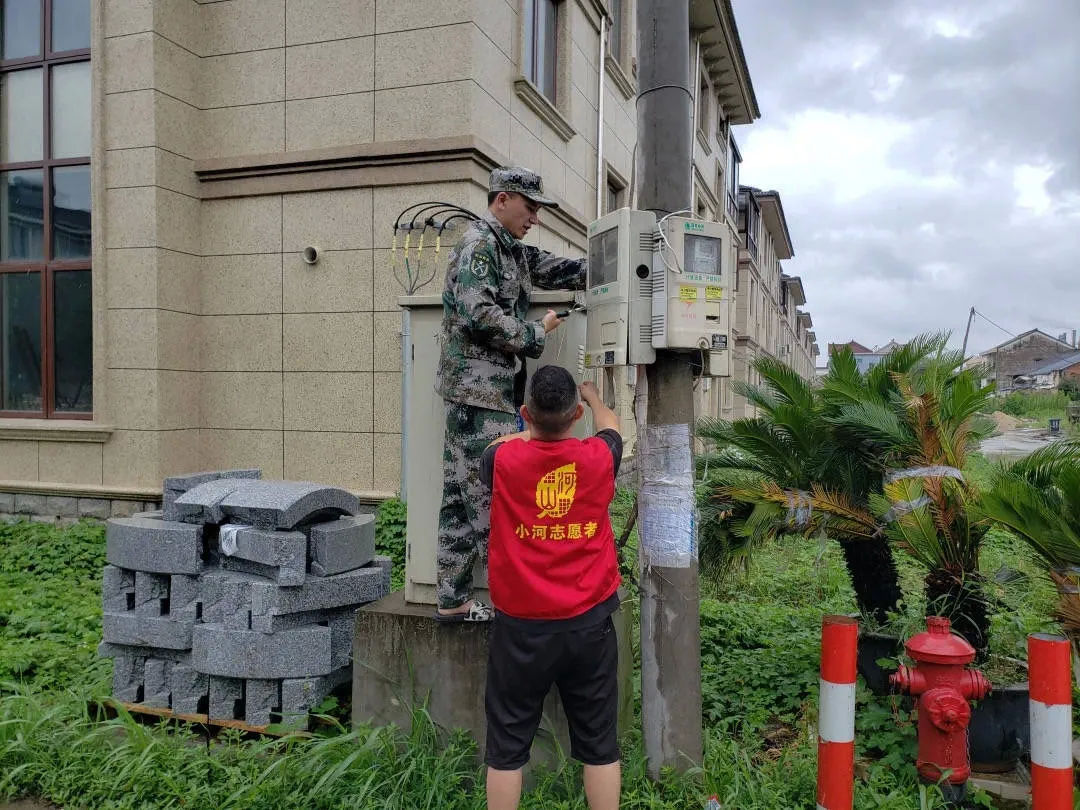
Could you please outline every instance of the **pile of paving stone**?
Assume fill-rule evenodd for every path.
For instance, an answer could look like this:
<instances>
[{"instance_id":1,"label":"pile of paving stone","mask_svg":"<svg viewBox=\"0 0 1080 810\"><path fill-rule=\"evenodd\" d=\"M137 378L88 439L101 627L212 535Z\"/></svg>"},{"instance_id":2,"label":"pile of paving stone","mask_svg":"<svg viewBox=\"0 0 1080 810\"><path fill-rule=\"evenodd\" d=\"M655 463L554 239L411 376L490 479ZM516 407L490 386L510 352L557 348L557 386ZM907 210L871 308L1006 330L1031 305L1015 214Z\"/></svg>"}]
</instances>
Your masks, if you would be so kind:
<instances>
[{"instance_id":1,"label":"pile of paving stone","mask_svg":"<svg viewBox=\"0 0 1080 810\"><path fill-rule=\"evenodd\" d=\"M374 516L360 514L361 503L347 491L311 483L261 480L260 470L232 470L165 479L162 510L107 521L107 560L103 580L103 640L98 653L114 660L113 698L181 714L208 714L210 721L238 720L256 728L274 723L297 727L306 724L307 712L318 705L334 688L351 680L351 649L356 608L389 593L391 561L375 555Z\"/></svg>"}]
</instances>

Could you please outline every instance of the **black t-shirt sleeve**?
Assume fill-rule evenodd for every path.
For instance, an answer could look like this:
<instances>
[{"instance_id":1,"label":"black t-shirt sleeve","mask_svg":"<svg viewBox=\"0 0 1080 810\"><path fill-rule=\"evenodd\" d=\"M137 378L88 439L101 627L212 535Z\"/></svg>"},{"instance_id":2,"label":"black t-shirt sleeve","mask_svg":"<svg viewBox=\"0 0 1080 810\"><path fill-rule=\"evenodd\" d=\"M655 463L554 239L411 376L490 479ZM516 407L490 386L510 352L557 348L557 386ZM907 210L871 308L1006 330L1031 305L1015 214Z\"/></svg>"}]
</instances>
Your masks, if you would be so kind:
<instances>
[{"instance_id":1,"label":"black t-shirt sleeve","mask_svg":"<svg viewBox=\"0 0 1080 810\"><path fill-rule=\"evenodd\" d=\"M494 464L496 451L501 444L497 444L487 447L483 452L480 464L480 475L481 481L489 490L493 489Z\"/></svg>"},{"instance_id":2,"label":"black t-shirt sleeve","mask_svg":"<svg viewBox=\"0 0 1080 810\"><path fill-rule=\"evenodd\" d=\"M615 429L606 429L598 432L595 436L607 444L613 458L613 473L616 477L619 471L623 449L623 441L621 436Z\"/></svg>"}]
</instances>

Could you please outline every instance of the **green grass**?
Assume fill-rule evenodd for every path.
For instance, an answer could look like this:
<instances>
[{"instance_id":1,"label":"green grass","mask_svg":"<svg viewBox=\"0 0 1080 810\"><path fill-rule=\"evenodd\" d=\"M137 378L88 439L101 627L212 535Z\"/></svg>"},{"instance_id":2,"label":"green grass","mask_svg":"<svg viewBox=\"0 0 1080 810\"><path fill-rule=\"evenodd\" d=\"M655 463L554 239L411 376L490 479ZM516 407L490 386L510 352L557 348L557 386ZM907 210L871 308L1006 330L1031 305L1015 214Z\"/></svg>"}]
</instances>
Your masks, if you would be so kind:
<instances>
[{"instance_id":1,"label":"green grass","mask_svg":"<svg viewBox=\"0 0 1080 810\"><path fill-rule=\"evenodd\" d=\"M1050 418L1059 418L1065 422L1066 403L1070 400L1065 393L1058 391L1024 391L1011 393L993 403L995 408L1007 414L1045 426Z\"/></svg>"},{"instance_id":2,"label":"green grass","mask_svg":"<svg viewBox=\"0 0 1080 810\"><path fill-rule=\"evenodd\" d=\"M422 710L415 711L411 730L329 727L320 739L250 740L228 732L212 742L176 726L141 724L126 716L104 720L87 707L109 692L110 662L95 658L100 633L100 573L103 562L103 529L82 524L65 530L35 524L0 526L0 799L38 795L67 808L343 808L469 810L483 808L482 775L471 740L436 727ZM624 739L624 808L696 808L715 792L728 810L784 810L814 807L819 626L822 613L854 613L854 600L836 544L783 539L756 556L748 572L730 583L702 582L702 658L706 759L699 773L648 780L639 734ZM914 773L914 724L895 699L874 698L860 688L858 696L858 746L865 765L855 791L859 809L912 810L942 806L934 791L919 788ZM985 545L982 567L989 578L1004 567L1013 573L990 586L995 605L993 651L1020 657L1026 633L1046 626L1054 592L1024 548L1008 535L994 534ZM525 809L584 810L579 767L569 762L556 771L542 774L523 800ZM379 512L379 550L401 560L404 510L392 503ZM910 604L896 626L914 630L921 621L921 572L901 556L903 580ZM613 510L618 525L625 521L633 499L621 492ZM623 560L627 573L634 571L633 536Z\"/></svg>"}]
</instances>

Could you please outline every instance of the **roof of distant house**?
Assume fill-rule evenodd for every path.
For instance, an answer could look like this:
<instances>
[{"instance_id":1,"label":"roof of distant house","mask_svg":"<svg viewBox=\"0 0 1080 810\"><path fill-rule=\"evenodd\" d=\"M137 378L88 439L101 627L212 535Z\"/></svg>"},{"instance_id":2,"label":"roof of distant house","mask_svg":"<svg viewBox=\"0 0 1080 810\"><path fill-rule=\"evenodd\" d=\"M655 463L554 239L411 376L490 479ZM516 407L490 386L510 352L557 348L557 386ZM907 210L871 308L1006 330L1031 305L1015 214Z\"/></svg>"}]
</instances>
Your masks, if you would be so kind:
<instances>
[{"instance_id":1,"label":"roof of distant house","mask_svg":"<svg viewBox=\"0 0 1080 810\"><path fill-rule=\"evenodd\" d=\"M1015 336L983 352L982 355L989 355L1008 348L1019 341L1027 337L1037 333L1049 340L1059 344L1063 347L1072 349L1074 347L1066 341L1063 341L1058 339L1040 329L1035 328L1027 331Z\"/></svg>"},{"instance_id":2,"label":"roof of distant house","mask_svg":"<svg viewBox=\"0 0 1080 810\"><path fill-rule=\"evenodd\" d=\"M829 343L828 348L830 354L842 348L847 347L851 349L852 353L856 355L865 354L876 354L873 350L861 344L854 340L848 342L843 344Z\"/></svg>"},{"instance_id":3,"label":"roof of distant house","mask_svg":"<svg viewBox=\"0 0 1080 810\"><path fill-rule=\"evenodd\" d=\"M1030 373L1033 375L1044 375L1063 370L1080 363L1080 352L1069 355L1064 355L1053 361L1042 366Z\"/></svg>"}]
</instances>

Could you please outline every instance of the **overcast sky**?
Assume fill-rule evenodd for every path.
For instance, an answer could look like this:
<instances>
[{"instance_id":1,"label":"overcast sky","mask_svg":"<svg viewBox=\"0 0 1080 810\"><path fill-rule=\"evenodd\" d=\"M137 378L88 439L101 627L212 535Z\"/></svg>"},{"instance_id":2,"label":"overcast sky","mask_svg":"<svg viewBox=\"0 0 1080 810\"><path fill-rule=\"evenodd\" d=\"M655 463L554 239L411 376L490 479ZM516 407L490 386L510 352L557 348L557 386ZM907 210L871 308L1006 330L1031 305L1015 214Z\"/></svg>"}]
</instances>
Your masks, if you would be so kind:
<instances>
[{"instance_id":1,"label":"overcast sky","mask_svg":"<svg viewBox=\"0 0 1080 810\"><path fill-rule=\"evenodd\" d=\"M734 0L735 12L762 118L735 131L743 156L742 183L779 190L794 242L795 257L785 263L785 273L802 276L824 364L827 343L855 339L869 346L931 330L951 329L958 347L971 305L1014 334L1037 327L1054 334L1080 327L1080 0ZM968 352L986 349L1009 336L976 317Z\"/></svg>"}]
</instances>

